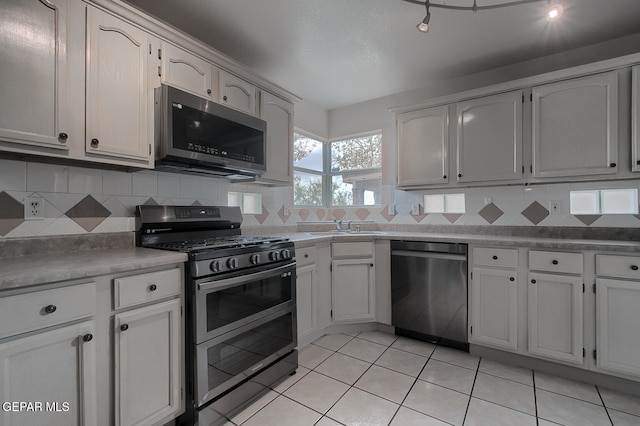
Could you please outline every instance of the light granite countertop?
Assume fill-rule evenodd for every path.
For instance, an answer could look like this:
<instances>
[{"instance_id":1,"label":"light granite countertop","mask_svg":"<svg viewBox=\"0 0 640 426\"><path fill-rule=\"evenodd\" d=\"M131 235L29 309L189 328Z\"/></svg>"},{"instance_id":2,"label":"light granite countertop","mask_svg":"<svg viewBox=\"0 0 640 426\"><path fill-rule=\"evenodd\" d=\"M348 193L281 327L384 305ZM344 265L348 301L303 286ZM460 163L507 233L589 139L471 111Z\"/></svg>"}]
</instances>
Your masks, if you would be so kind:
<instances>
[{"instance_id":1,"label":"light granite countertop","mask_svg":"<svg viewBox=\"0 0 640 426\"><path fill-rule=\"evenodd\" d=\"M40 254L36 255L0 258L0 291L51 283L136 270L184 262L187 260L187 255L182 253L133 247L98 250L88 250L58 254Z\"/></svg>"},{"instance_id":2,"label":"light granite countertop","mask_svg":"<svg viewBox=\"0 0 640 426\"><path fill-rule=\"evenodd\" d=\"M640 253L640 242L634 241L593 240L571 239L539 238L526 237L497 236L470 234L450 234L419 232L391 232L375 231L376 232L348 233L324 232L301 232L282 234L282 236L289 238L295 243L296 247L302 247L311 246L323 242L386 240L398 240L419 241L464 243L476 245L484 245L496 247L522 247L544 249L573 250L606 251Z\"/></svg>"}]
</instances>

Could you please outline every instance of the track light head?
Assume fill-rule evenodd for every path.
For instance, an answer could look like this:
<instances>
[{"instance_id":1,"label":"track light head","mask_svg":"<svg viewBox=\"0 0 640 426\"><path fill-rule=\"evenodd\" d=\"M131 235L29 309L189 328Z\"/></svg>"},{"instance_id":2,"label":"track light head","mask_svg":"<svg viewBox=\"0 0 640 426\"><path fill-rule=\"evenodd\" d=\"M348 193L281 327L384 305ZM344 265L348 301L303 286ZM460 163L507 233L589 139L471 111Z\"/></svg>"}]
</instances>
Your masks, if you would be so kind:
<instances>
[{"instance_id":1,"label":"track light head","mask_svg":"<svg viewBox=\"0 0 640 426\"><path fill-rule=\"evenodd\" d=\"M416 26L417 30L423 33L427 33L429 30L430 13L429 9L430 3L429 5L429 0L426 0L425 3L426 11L426 15L424 19Z\"/></svg>"}]
</instances>

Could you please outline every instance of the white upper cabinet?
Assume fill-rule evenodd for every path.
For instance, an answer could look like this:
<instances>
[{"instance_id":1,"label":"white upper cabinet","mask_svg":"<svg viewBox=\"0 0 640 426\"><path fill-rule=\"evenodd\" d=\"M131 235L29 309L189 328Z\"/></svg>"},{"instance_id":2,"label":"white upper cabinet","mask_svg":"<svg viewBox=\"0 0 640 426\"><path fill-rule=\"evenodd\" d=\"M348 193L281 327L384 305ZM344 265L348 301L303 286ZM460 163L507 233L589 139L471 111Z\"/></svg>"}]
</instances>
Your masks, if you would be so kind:
<instances>
[{"instance_id":1,"label":"white upper cabinet","mask_svg":"<svg viewBox=\"0 0 640 426\"><path fill-rule=\"evenodd\" d=\"M148 134L148 106L149 96L148 77L149 37L147 33L105 12L89 7L87 13L87 44L88 48L87 75L87 84L86 145L87 157L104 156L132 160L128 163L141 167L152 167L151 156L151 139Z\"/></svg>"},{"instance_id":2,"label":"white upper cabinet","mask_svg":"<svg viewBox=\"0 0 640 426\"><path fill-rule=\"evenodd\" d=\"M293 176L293 162L292 158L293 142L294 110L293 104L262 90L260 97L260 118L267 122L266 143L266 163L267 171L257 181L270 184L291 185Z\"/></svg>"},{"instance_id":3,"label":"white upper cabinet","mask_svg":"<svg viewBox=\"0 0 640 426\"><path fill-rule=\"evenodd\" d=\"M225 71L220 70L219 75L219 83L220 103L251 115L256 115L256 104L257 90L255 86L250 83L235 76Z\"/></svg>"},{"instance_id":4,"label":"white upper cabinet","mask_svg":"<svg viewBox=\"0 0 640 426\"><path fill-rule=\"evenodd\" d=\"M618 173L618 73L615 71L569 80L532 88L532 111L533 115L532 132L532 177L537 178L596 175Z\"/></svg>"},{"instance_id":5,"label":"white upper cabinet","mask_svg":"<svg viewBox=\"0 0 640 426\"><path fill-rule=\"evenodd\" d=\"M632 171L636 172L640 171L640 66L636 66L632 68Z\"/></svg>"},{"instance_id":6,"label":"white upper cabinet","mask_svg":"<svg viewBox=\"0 0 640 426\"><path fill-rule=\"evenodd\" d=\"M196 56L169 43L163 42L162 48L158 53L158 57L161 61L161 73L162 82L180 89L213 101L218 101L218 69L211 64Z\"/></svg>"},{"instance_id":7,"label":"white upper cabinet","mask_svg":"<svg viewBox=\"0 0 640 426\"><path fill-rule=\"evenodd\" d=\"M398 188L437 184L444 184L448 182L449 158L448 154L449 148L449 122L448 105L400 114L397 119L398 137L398 159L397 178Z\"/></svg>"},{"instance_id":8,"label":"white upper cabinet","mask_svg":"<svg viewBox=\"0 0 640 426\"><path fill-rule=\"evenodd\" d=\"M457 136L457 182L518 181L522 179L522 91L515 91L506 93L474 99L456 104Z\"/></svg>"},{"instance_id":9,"label":"white upper cabinet","mask_svg":"<svg viewBox=\"0 0 640 426\"><path fill-rule=\"evenodd\" d=\"M0 4L0 62L1 66L0 91L3 100L0 104L0 141L11 142L3 145L0 149L19 150L26 145L34 147L43 147L65 156L72 141L83 141L83 117L75 113L82 112L84 95L83 74L73 74L83 69L82 51L84 36L84 23L81 18L83 3L73 0L27 1L22 0L3 0Z\"/></svg>"}]
</instances>

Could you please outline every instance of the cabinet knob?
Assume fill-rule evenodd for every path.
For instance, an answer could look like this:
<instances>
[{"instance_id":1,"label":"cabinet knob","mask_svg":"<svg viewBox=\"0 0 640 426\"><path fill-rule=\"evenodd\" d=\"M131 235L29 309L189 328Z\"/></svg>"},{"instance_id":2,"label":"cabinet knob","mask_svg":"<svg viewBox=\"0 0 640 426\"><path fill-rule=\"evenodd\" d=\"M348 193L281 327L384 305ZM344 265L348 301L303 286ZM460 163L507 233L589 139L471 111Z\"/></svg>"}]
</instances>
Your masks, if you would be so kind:
<instances>
[{"instance_id":1,"label":"cabinet knob","mask_svg":"<svg viewBox=\"0 0 640 426\"><path fill-rule=\"evenodd\" d=\"M499 258L497 257L499 256L496 255L492 256L493 261L494 260L497 260Z\"/></svg>"},{"instance_id":2,"label":"cabinet knob","mask_svg":"<svg viewBox=\"0 0 640 426\"><path fill-rule=\"evenodd\" d=\"M129 330L127 329L129 328L128 324L123 324L120 326L120 330L123 331Z\"/></svg>"},{"instance_id":3,"label":"cabinet knob","mask_svg":"<svg viewBox=\"0 0 640 426\"><path fill-rule=\"evenodd\" d=\"M532 284L536 284L537 281L534 279L532 279L531 282Z\"/></svg>"},{"instance_id":4,"label":"cabinet knob","mask_svg":"<svg viewBox=\"0 0 640 426\"><path fill-rule=\"evenodd\" d=\"M149 291L151 291L152 292L157 290L157 285L155 284L151 284L149 287Z\"/></svg>"},{"instance_id":5,"label":"cabinet knob","mask_svg":"<svg viewBox=\"0 0 640 426\"><path fill-rule=\"evenodd\" d=\"M640 165L640 160L637 160L636 163L638 165Z\"/></svg>"},{"instance_id":6,"label":"cabinet knob","mask_svg":"<svg viewBox=\"0 0 640 426\"><path fill-rule=\"evenodd\" d=\"M515 281L515 278L514 277L510 277L509 279L511 282Z\"/></svg>"},{"instance_id":7,"label":"cabinet knob","mask_svg":"<svg viewBox=\"0 0 640 426\"><path fill-rule=\"evenodd\" d=\"M613 168L617 166L617 164L615 163L611 163L610 166L611 167Z\"/></svg>"},{"instance_id":8,"label":"cabinet knob","mask_svg":"<svg viewBox=\"0 0 640 426\"><path fill-rule=\"evenodd\" d=\"M371 262L369 266L372 267L375 265L372 263Z\"/></svg>"},{"instance_id":9,"label":"cabinet knob","mask_svg":"<svg viewBox=\"0 0 640 426\"><path fill-rule=\"evenodd\" d=\"M54 305L49 305L44 308L45 313L50 314L54 313L57 309L58 308Z\"/></svg>"},{"instance_id":10,"label":"cabinet knob","mask_svg":"<svg viewBox=\"0 0 640 426\"><path fill-rule=\"evenodd\" d=\"M554 265L558 265L558 261L556 260L552 260L552 264Z\"/></svg>"},{"instance_id":11,"label":"cabinet knob","mask_svg":"<svg viewBox=\"0 0 640 426\"><path fill-rule=\"evenodd\" d=\"M303 257L308 258L309 256L309 254L307 253L303 255L305 256Z\"/></svg>"},{"instance_id":12,"label":"cabinet knob","mask_svg":"<svg viewBox=\"0 0 640 426\"><path fill-rule=\"evenodd\" d=\"M58 138L61 144L62 143L66 143L66 142L68 138L68 134L63 132L61 132L60 134L59 132Z\"/></svg>"},{"instance_id":13,"label":"cabinet knob","mask_svg":"<svg viewBox=\"0 0 640 426\"><path fill-rule=\"evenodd\" d=\"M458 174L458 178L461 178L462 176L462 174Z\"/></svg>"},{"instance_id":14,"label":"cabinet knob","mask_svg":"<svg viewBox=\"0 0 640 426\"><path fill-rule=\"evenodd\" d=\"M228 98L225 94L225 96L223 96L223 100L226 101L228 100Z\"/></svg>"},{"instance_id":15,"label":"cabinet knob","mask_svg":"<svg viewBox=\"0 0 640 426\"><path fill-rule=\"evenodd\" d=\"M443 179L446 179L447 177L447 175L443 175Z\"/></svg>"},{"instance_id":16,"label":"cabinet knob","mask_svg":"<svg viewBox=\"0 0 640 426\"><path fill-rule=\"evenodd\" d=\"M89 333L83 336L82 339L84 342L88 342L92 340L93 339L93 335Z\"/></svg>"},{"instance_id":17,"label":"cabinet knob","mask_svg":"<svg viewBox=\"0 0 640 426\"><path fill-rule=\"evenodd\" d=\"M207 89L207 94L211 95L210 94L212 93L211 89Z\"/></svg>"},{"instance_id":18,"label":"cabinet knob","mask_svg":"<svg viewBox=\"0 0 640 426\"><path fill-rule=\"evenodd\" d=\"M91 148L97 148L99 145L99 140L96 138L92 138L90 144Z\"/></svg>"},{"instance_id":19,"label":"cabinet knob","mask_svg":"<svg viewBox=\"0 0 640 426\"><path fill-rule=\"evenodd\" d=\"M639 268L637 265L631 265L631 270L637 271Z\"/></svg>"}]
</instances>

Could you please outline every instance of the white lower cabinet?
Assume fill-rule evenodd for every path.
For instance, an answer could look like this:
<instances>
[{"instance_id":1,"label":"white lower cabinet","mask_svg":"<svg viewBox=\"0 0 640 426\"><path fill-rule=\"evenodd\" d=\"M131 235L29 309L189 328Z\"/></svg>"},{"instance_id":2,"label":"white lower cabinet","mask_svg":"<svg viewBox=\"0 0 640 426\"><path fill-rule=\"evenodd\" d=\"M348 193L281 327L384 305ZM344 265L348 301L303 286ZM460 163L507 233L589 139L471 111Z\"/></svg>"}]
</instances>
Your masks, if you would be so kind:
<instances>
[{"instance_id":1,"label":"white lower cabinet","mask_svg":"<svg viewBox=\"0 0 640 426\"><path fill-rule=\"evenodd\" d=\"M40 426L97 425L96 406L96 358L95 325L92 320L48 331L44 331L0 344L0 399L4 404L13 402L32 403L30 411L26 406L20 412L17 408L8 410L4 406L0 414L0 424L7 426Z\"/></svg>"},{"instance_id":2,"label":"white lower cabinet","mask_svg":"<svg viewBox=\"0 0 640 426\"><path fill-rule=\"evenodd\" d=\"M336 243L332 244L333 258L331 265L332 311L332 323L339 323L375 321L376 292L374 266L374 242L350 242L348 243Z\"/></svg>"},{"instance_id":3,"label":"white lower cabinet","mask_svg":"<svg viewBox=\"0 0 640 426\"><path fill-rule=\"evenodd\" d=\"M517 308L517 271L479 267L472 267L472 308L473 312L472 319L471 340L475 343L484 344L503 349L517 350L517 325L518 321Z\"/></svg>"},{"instance_id":4,"label":"white lower cabinet","mask_svg":"<svg viewBox=\"0 0 640 426\"><path fill-rule=\"evenodd\" d=\"M608 275L614 278L605 278L597 277L596 282L596 363L599 368L630 376L638 379L640 375L640 324L640 257L599 255L596 259L596 270L598 275Z\"/></svg>"},{"instance_id":5,"label":"white lower cabinet","mask_svg":"<svg viewBox=\"0 0 640 426\"><path fill-rule=\"evenodd\" d=\"M318 301L318 287L316 257L316 247L307 247L296 250L297 266L296 273L297 277L296 282L296 293L297 327L298 344L303 346L307 339L307 337L316 331L318 327L318 317L317 313Z\"/></svg>"},{"instance_id":6,"label":"white lower cabinet","mask_svg":"<svg viewBox=\"0 0 640 426\"><path fill-rule=\"evenodd\" d=\"M583 282L582 277L556 275L530 272L528 276L528 334L529 340L528 351L532 354L578 364L583 364Z\"/></svg>"},{"instance_id":7,"label":"white lower cabinet","mask_svg":"<svg viewBox=\"0 0 640 426\"><path fill-rule=\"evenodd\" d=\"M174 299L166 302L159 303L116 315L114 320L115 334L114 361L116 390L115 409L116 425L125 426L129 425L154 424L173 413L177 413L181 405L181 374L180 370L181 354L180 300Z\"/></svg>"}]
</instances>

